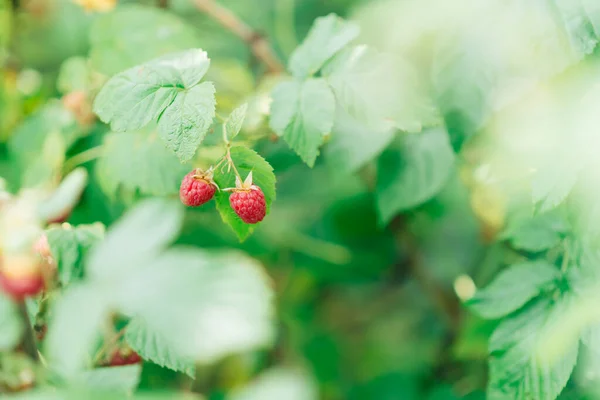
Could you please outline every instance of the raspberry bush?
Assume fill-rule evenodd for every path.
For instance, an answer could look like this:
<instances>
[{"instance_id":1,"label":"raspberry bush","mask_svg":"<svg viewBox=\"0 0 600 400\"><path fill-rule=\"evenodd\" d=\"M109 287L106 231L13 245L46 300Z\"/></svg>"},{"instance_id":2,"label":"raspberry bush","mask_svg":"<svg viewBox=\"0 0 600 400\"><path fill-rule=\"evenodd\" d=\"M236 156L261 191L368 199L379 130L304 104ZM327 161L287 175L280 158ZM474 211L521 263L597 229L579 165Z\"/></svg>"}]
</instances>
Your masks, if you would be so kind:
<instances>
[{"instance_id":1,"label":"raspberry bush","mask_svg":"<svg viewBox=\"0 0 600 400\"><path fill-rule=\"evenodd\" d=\"M118 0L0 0L0 398L14 399L409 400L539 400L600 398L600 260L598 142L600 8L595 0L483 1L437 0Z\"/></svg>"}]
</instances>

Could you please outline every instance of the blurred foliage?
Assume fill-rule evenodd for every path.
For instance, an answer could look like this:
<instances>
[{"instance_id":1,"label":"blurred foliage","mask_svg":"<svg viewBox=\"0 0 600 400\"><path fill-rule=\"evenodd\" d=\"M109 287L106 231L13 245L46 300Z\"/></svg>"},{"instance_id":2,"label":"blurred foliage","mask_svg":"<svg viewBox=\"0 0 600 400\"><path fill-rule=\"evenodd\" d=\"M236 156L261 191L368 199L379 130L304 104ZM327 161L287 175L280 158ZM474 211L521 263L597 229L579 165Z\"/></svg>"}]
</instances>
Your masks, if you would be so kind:
<instances>
[{"instance_id":1,"label":"blurred foliage","mask_svg":"<svg viewBox=\"0 0 600 400\"><path fill-rule=\"evenodd\" d=\"M600 5L596 0L218 0L13 0L0 0L0 257L46 232L57 278L51 290L20 305L0 292L0 392L16 399L56 399L363 400L600 399L600 236L598 140ZM225 190L204 207L183 209L175 200L182 177L191 170L217 164L226 155L244 177L251 173L266 195L269 214L258 226L245 225L232 211ZM144 361L133 366L108 366L113 351L139 354ZM221 190L236 185L227 163L217 167L213 177ZM36 332L40 361L27 356L28 325ZM266 45L282 69L270 72L261 51ZM55 218L36 219L43 206Z\"/></svg>"}]
</instances>

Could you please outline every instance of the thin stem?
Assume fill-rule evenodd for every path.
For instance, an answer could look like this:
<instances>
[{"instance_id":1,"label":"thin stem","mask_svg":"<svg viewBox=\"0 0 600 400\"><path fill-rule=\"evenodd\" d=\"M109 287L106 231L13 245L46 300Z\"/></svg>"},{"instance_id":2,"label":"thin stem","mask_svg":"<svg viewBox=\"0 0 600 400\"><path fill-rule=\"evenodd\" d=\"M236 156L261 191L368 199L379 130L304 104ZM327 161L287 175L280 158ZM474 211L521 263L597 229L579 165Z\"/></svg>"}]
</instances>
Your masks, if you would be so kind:
<instances>
[{"instance_id":1,"label":"thin stem","mask_svg":"<svg viewBox=\"0 0 600 400\"><path fill-rule=\"evenodd\" d=\"M263 63L268 68L269 72L276 73L280 73L285 70L284 66L279 60L274 51L266 39L243 21L238 18L233 12L219 4L213 0L192 0L198 9L206 14L244 41L250 48L255 57Z\"/></svg>"},{"instance_id":2,"label":"thin stem","mask_svg":"<svg viewBox=\"0 0 600 400\"><path fill-rule=\"evenodd\" d=\"M25 326L25 330L23 334L23 339L22 344L23 348L28 355L36 362L39 360L39 356L36 344L35 334L29 318L26 304L24 300L17 301L17 303L22 322Z\"/></svg>"},{"instance_id":3,"label":"thin stem","mask_svg":"<svg viewBox=\"0 0 600 400\"><path fill-rule=\"evenodd\" d=\"M101 156L104 150L104 146L97 146L84 151L76 155L65 161L63 168L64 171L70 171L79 165L86 163L95 159Z\"/></svg>"}]
</instances>

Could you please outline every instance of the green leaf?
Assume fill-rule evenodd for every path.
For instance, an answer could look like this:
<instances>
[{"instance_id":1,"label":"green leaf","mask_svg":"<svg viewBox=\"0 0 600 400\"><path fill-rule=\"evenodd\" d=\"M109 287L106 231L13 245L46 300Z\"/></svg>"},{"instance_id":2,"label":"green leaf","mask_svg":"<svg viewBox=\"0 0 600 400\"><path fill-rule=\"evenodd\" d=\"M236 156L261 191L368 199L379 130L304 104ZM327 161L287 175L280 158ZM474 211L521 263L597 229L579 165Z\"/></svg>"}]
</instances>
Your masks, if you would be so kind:
<instances>
[{"instance_id":1,"label":"green leaf","mask_svg":"<svg viewBox=\"0 0 600 400\"><path fill-rule=\"evenodd\" d=\"M179 232L183 220L184 210L179 201L160 199L156 198L144 201L131 210L122 218L110 227L104 241L92 249L86 265L86 272L91 278L100 280L113 278L119 280L123 275L124 271L142 267L146 261L151 259L173 241Z\"/></svg>"},{"instance_id":2,"label":"green leaf","mask_svg":"<svg viewBox=\"0 0 600 400\"><path fill-rule=\"evenodd\" d=\"M555 285L561 273L555 266L545 261L532 261L512 265L500 273L491 284L484 289L477 291L474 297L467 301L467 306L477 314L488 319L494 319L504 316L517 310L542 291L551 285Z\"/></svg>"},{"instance_id":3,"label":"green leaf","mask_svg":"<svg viewBox=\"0 0 600 400\"><path fill-rule=\"evenodd\" d=\"M96 166L96 171L101 186L108 195L114 198L120 188L130 191L139 190L140 193L158 196L173 194L177 194L182 177L191 169L183 165L178 160L163 144L158 138L156 133L149 130L140 131L117 133L110 133L105 136L104 143L105 149Z\"/></svg>"},{"instance_id":4,"label":"green leaf","mask_svg":"<svg viewBox=\"0 0 600 400\"><path fill-rule=\"evenodd\" d=\"M88 251L103 238L105 229L103 225L99 223L89 225L80 225L76 227L57 227L47 230L46 233L52 256L57 265L60 280L63 286L68 284L73 280L77 280L82 278L84 273L83 262Z\"/></svg>"},{"instance_id":5,"label":"green leaf","mask_svg":"<svg viewBox=\"0 0 600 400\"><path fill-rule=\"evenodd\" d=\"M271 117L270 124L273 130L285 140L288 144L311 168L314 164L320 148L324 141L324 137L332 131L335 115L335 99L331 90L324 79L309 79L304 82L290 81L281 83L272 92L273 101L271 108Z\"/></svg>"},{"instance_id":6,"label":"green leaf","mask_svg":"<svg viewBox=\"0 0 600 400\"><path fill-rule=\"evenodd\" d=\"M227 136L230 140L236 137L240 131L243 125L247 110L249 104L245 103L233 110L227 119L225 126Z\"/></svg>"},{"instance_id":7,"label":"green leaf","mask_svg":"<svg viewBox=\"0 0 600 400\"><path fill-rule=\"evenodd\" d=\"M202 400L205 398L195 394L170 391L152 390L152 392L137 392L134 394L123 393L122 391L109 391L93 389L74 388L70 389L60 389L53 388L49 389L30 390L20 394L13 395L8 399L19 400L79 400L83 399L90 400Z\"/></svg>"},{"instance_id":8,"label":"green leaf","mask_svg":"<svg viewBox=\"0 0 600 400\"><path fill-rule=\"evenodd\" d=\"M2 293L0 293L0 351L7 352L13 350L20 341L23 330L22 322L16 304Z\"/></svg>"},{"instance_id":9,"label":"green leaf","mask_svg":"<svg viewBox=\"0 0 600 400\"><path fill-rule=\"evenodd\" d=\"M128 315L144 319L149 329L164 340L165 345L184 358L207 364L212 363L227 355L266 346L272 342L273 336L272 320L273 316L272 291L267 276L258 263L244 255L230 250L220 253L211 253L197 249L181 249L173 248L148 260L143 268L135 269L112 290L118 308Z\"/></svg>"},{"instance_id":10,"label":"green leaf","mask_svg":"<svg viewBox=\"0 0 600 400\"><path fill-rule=\"evenodd\" d=\"M572 47L581 57L590 54L597 45L600 34L600 14L598 11L597 4L592 0L553 0L559 14L562 19Z\"/></svg>"},{"instance_id":11,"label":"green leaf","mask_svg":"<svg viewBox=\"0 0 600 400\"><path fill-rule=\"evenodd\" d=\"M379 131L389 129L393 127L406 131L415 132L420 131L424 125L439 125L440 118L432 102L428 97L424 88L418 86L419 79L416 72L410 65L388 54L378 52L364 45L342 50L323 70L323 74L332 88L338 102L349 114L366 126Z\"/></svg>"},{"instance_id":12,"label":"green leaf","mask_svg":"<svg viewBox=\"0 0 600 400\"><path fill-rule=\"evenodd\" d=\"M595 352L595 353L600 354L600 324L598 323L588 327L583 330L581 337L582 342L589 348Z\"/></svg>"},{"instance_id":13,"label":"green leaf","mask_svg":"<svg viewBox=\"0 0 600 400\"><path fill-rule=\"evenodd\" d=\"M446 131L441 128L433 128L418 134L404 134L396 144L383 153L378 162L378 175L376 192L379 215L382 222L387 223L395 214L418 206L432 198L442 189L449 178L453 169L454 161L454 153L450 145Z\"/></svg>"},{"instance_id":14,"label":"green leaf","mask_svg":"<svg viewBox=\"0 0 600 400\"><path fill-rule=\"evenodd\" d=\"M22 186L27 187L35 187L46 183L56 177L61 171L65 157L66 149L65 140L59 131L53 131L48 133L45 137L44 143L41 152L35 160L32 160L30 164L25 167L21 182Z\"/></svg>"},{"instance_id":15,"label":"green leaf","mask_svg":"<svg viewBox=\"0 0 600 400\"><path fill-rule=\"evenodd\" d=\"M39 206L39 217L45 221L50 222L64 219L68 217L79 201L88 181L88 171L83 167L78 167L72 171L62 180L57 188Z\"/></svg>"},{"instance_id":16,"label":"green leaf","mask_svg":"<svg viewBox=\"0 0 600 400\"><path fill-rule=\"evenodd\" d=\"M500 236L501 239L509 240L512 245L516 248L528 251L537 252L551 248L559 243L561 239L568 229L565 219L558 213L544 213L533 216L525 215L526 216L517 215L510 219L507 227Z\"/></svg>"},{"instance_id":17,"label":"green leaf","mask_svg":"<svg viewBox=\"0 0 600 400\"><path fill-rule=\"evenodd\" d=\"M161 116L158 123L158 129L159 135L165 142L168 148L172 150L178 157L181 161L186 161L192 158L206 135L215 115L215 89L212 83L208 82L204 82L178 95L173 102L164 112Z\"/></svg>"},{"instance_id":18,"label":"green leaf","mask_svg":"<svg viewBox=\"0 0 600 400\"><path fill-rule=\"evenodd\" d=\"M130 4L121 5L112 12L103 14L99 16L92 27L90 37L91 47L90 56L92 64L96 69L105 74L111 75L165 54L197 47L200 42L194 28L188 25L173 14L154 7Z\"/></svg>"},{"instance_id":19,"label":"green leaf","mask_svg":"<svg viewBox=\"0 0 600 400\"><path fill-rule=\"evenodd\" d=\"M276 180L273 170L270 164L266 161L256 152L248 148L241 146L231 147L231 157L243 180L252 171L253 181L255 185L260 187L264 194L267 208L267 216L270 210L270 207L276 196L275 186ZM230 193L222 191L218 191L215 196L216 206L224 222L228 224L234 231L241 241L245 240L253 231L256 225L245 224L233 210L229 202ZM227 166L216 169L214 176L214 180L221 189L235 187L235 175L233 170L227 172Z\"/></svg>"},{"instance_id":20,"label":"green leaf","mask_svg":"<svg viewBox=\"0 0 600 400\"><path fill-rule=\"evenodd\" d=\"M215 109L214 87L208 82L198 84L209 68L210 62L205 52L199 49L193 49L159 58L125 71L111 78L104 86L94 101L94 110L103 122L109 123L114 131L128 131L140 129L153 121L158 121L158 133L169 149L173 150L182 162L190 159L202 141L214 117Z\"/></svg>"},{"instance_id":21,"label":"green leaf","mask_svg":"<svg viewBox=\"0 0 600 400\"><path fill-rule=\"evenodd\" d=\"M174 352L167 342L157 333L148 328L144 320L140 318L135 318L131 320L126 329L125 339L132 349L144 359L166 368L185 373L194 379L195 376L195 366L193 360L187 359Z\"/></svg>"},{"instance_id":22,"label":"green leaf","mask_svg":"<svg viewBox=\"0 0 600 400\"><path fill-rule=\"evenodd\" d=\"M365 124L357 120L340 107L336 111L336 117L330 140L324 148L324 155L329 165L336 171L342 173L356 172L368 162L376 157L388 146L395 136L395 131L392 129L377 129L365 126Z\"/></svg>"},{"instance_id":23,"label":"green leaf","mask_svg":"<svg viewBox=\"0 0 600 400\"><path fill-rule=\"evenodd\" d=\"M542 213L556 207L565 200L577 182L581 170L583 166L580 160L568 160L558 159L540 168L535 174L532 179L531 187L532 193L532 199L538 213Z\"/></svg>"},{"instance_id":24,"label":"green leaf","mask_svg":"<svg viewBox=\"0 0 600 400\"><path fill-rule=\"evenodd\" d=\"M318 400L318 392L317 387L313 379L302 371L290 369L277 368L269 370L261 375L247 386L237 390L227 397L227 400L268 400L272 399L301 400Z\"/></svg>"},{"instance_id":25,"label":"green leaf","mask_svg":"<svg viewBox=\"0 0 600 400\"><path fill-rule=\"evenodd\" d=\"M75 379L76 383L80 384L84 387L100 391L110 391L131 393L136 389L139 383L142 367L138 364L134 365L116 366L97 368L80 373Z\"/></svg>"},{"instance_id":26,"label":"green leaf","mask_svg":"<svg viewBox=\"0 0 600 400\"><path fill-rule=\"evenodd\" d=\"M63 62L60 68L57 80L57 88L63 95L74 91L86 91L89 89L91 81L91 72L86 58L82 57L71 57Z\"/></svg>"},{"instance_id":27,"label":"green leaf","mask_svg":"<svg viewBox=\"0 0 600 400\"><path fill-rule=\"evenodd\" d=\"M566 350L553 357L548 357L544 355L552 350L539 346L540 342L548 335L552 335L553 324L565 316L565 309L562 302L552 305L549 300L542 299L504 320L494 332L490 340L490 349L492 356L490 363L490 378L488 386L488 398L495 400L512 400L545 399L552 400L557 397L565 386L574 368L578 352L578 343L566 344Z\"/></svg>"},{"instance_id":28,"label":"green leaf","mask_svg":"<svg viewBox=\"0 0 600 400\"><path fill-rule=\"evenodd\" d=\"M8 144L10 152L17 159L20 166L24 168L30 165L39 159L41 153L43 153L48 136L54 132L59 133L63 140L64 148L68 149L83 133L76 120L74 115L62 106L59 100L50 101L30 115L23 123L16 128L10 139Z\"/></svg>"},{"instance_id":29,"label":"green leaf","mask_svg":"<svg viewBox=\"0 0 600 400\"><path fill-rule=\"evenodd\" d=\"M306 78L318 72L328 60L341 50L359 35L360 31L359 27L353 23L345 21L334 14L330 14L316 19L307 36L301 45L296 48L289 61L289 69L296 78Z\"/></svg>"},{"instance_id":30,"label":"green leaf","mask_svg":"<svg viewBox=\"0 0 600 400\"><path fill-rule=\"evenodd\" d=\"M99 336L101 326L110 311L109 289L86 284L72 284L60 297L53 306L51 319L48 324L48 332L44 343L46 359L50 368L57 371L64 376L74 378L85 369L87 363L92 357L91 352Z\"/></svg>"}]
</instances>

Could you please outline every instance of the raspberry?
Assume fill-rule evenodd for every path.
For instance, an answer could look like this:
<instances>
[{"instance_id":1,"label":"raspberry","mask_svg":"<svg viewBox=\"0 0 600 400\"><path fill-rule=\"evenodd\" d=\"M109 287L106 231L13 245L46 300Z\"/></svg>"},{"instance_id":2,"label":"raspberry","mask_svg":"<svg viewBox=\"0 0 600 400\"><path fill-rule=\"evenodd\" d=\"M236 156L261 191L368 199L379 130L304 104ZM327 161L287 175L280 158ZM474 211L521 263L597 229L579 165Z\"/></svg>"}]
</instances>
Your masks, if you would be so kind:
<instances>
[{"instance_id":1,"label":"raspberry","mask_svg":"<svg viewBox=\"0 0 600 400\"><path fill-rule=\"evenodd\" d=\"M0 286L4 292L19 302L26 297L38 295L37 294L44 289L44 281L42 275L37 275L18 277L13 277L7 276L4 272L0 272Z\"/></svg>"},{"instance_id":2,"label":"raspberry","mask_svg":"<svg viewBox=\"0 0 600 400\"><path fill-rule=\"evenodd\" d=\"M258 186L253 186L248 189L235 189L229 198L231 206L237 215L246 223L251 224L255 224L263 220L266 214L266 204L264 194Z\"/></svg>"},{"instance_id":3,"label":"raspberry","mask_svg":"<svg viewBox=\"0 0 600 400\"><path fill-rule=\"evenodd\" d=\"M216 185L212 180L212 174L209 169L208 173L204 173L198 169L194 169L183 178L180 188L180 198L183 204L192 207L197 207L211 200L216 192Z\"/></svg>"},{"instance_id":4,"label":"raspberry","mask_svg":"<svg viewBox=\"0 0 600 400\"><path fill-rule=\"evenodd\" d=\"M142 361L141 357L137 353L132 351L127 353L120 350L116 350L112 355L108 365L113 366L120 366L136 364Z\"/></svg>"}]
</instances>

